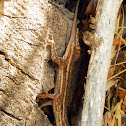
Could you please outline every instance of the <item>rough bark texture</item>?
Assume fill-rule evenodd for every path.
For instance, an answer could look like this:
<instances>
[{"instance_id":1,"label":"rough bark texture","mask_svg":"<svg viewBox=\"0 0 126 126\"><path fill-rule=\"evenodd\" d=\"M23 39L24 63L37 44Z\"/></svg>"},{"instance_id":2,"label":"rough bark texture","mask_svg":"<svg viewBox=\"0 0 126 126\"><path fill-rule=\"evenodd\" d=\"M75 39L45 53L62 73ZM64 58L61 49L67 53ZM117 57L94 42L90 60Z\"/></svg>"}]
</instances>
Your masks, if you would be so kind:
<instances>
[{"instance_id":1,"label":"rough bark texture","mask_svg":"<svg viewBox=\"0 0 126 126\"><path fill-rule=\"evenodd\" d=\"M68 14L72 19L74 14L70 14L64 9L66 16L61 13L60 8L55 7L48 3L48 0L13 0L6 3L4 9L4 15L2 11L2 15L0 18L0 32L1 30L0 39L0 125L3 126L7 125L12 126L18 125L18 126L22 125L37 126L47 126L51 125L50 123L43 113L38 107L36 103L36 98L37 94L44 90L48 91L50 89L54 87L54 71L47 62L50 58L50 54L48 54L48 50L46 47L46 38L47 28L51 28L54 32L54 38L57 44L58 50L58 55L62 56L64 49L65 51L65 46L69 40L70 30L72 25L72 21L68 18Z\"/></svg>"},{"instance_id":2,"label":"rough bark texture","mask_svg":"<svg viewBox=\"0 0 126 126\"><path fill-rule=\"evenodd\" d=\"M122 2L122 0L99 0L97 10L96 21L97 19L96 32L100 44L92 53L89 65L87 78L86 83L86 91L84 104L82 113L82 117L81 126L101 126L102 124L103 112L104 108L105 94L106 83L110 60L112 46L114 35L115 28L115 24L118 12L120 5Z\"/></svg>"}]
</instances>

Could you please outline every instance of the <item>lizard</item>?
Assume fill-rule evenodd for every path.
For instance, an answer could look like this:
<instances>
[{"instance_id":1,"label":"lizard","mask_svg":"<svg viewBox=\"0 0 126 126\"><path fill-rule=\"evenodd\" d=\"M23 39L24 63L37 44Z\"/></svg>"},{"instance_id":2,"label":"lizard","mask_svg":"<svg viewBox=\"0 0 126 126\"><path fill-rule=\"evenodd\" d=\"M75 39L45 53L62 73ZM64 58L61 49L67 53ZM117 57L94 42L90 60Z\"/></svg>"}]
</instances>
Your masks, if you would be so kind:
<instances>
[{"instance_id":1,"label":"lizard","mask_svg":"<svg viewBox=\"0 0 126 126\"><path fill-rule=\"evenodd\" d=\"M38 102L39 98L45 98L52 99L53 114L54 114L56 126L69 126L69 124L67 114L67 95L69 91L69 89L70 79L72 75L72 71L71 70L73 66L73 64L76 59L77 55L75 55L76 49L76 41L77 23L77 18L79 2L81 0L78 0L75 12L73 24L71 32L71 34L69 42L64 55L62 56L64 57L58 57L57 54L56 50L56 46L55 42L53 38L53 35L52 30L50 36L48 36L47 41L47 45L51 47L51 58L53 62L55 62L58 66L58 68L56 80L54 90L54 94L48 94L47 92L43 92L39 94L38 93L37 100ZM48 104L45 103L45 105L44 104L41 106L44 106Z\"/></svg>"}]
</instances>

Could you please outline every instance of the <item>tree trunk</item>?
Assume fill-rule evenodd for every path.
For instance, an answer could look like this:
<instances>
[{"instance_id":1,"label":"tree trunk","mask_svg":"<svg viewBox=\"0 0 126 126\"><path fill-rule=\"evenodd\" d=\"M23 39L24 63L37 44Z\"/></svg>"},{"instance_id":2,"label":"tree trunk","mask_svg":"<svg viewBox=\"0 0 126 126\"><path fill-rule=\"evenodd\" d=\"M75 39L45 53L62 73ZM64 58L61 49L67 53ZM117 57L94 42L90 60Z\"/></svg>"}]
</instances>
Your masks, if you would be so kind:
<instances>
[{"instance_id":1,"label":"tree trunk","mask_svg":"<svg viewBox=\"0 0 126 126\"><path fill-rule=\"evenodd\" d=\"M105 96L105 92L107 76L109 68L111 52L114 35L115 28L115 24L119 8L122 2L122 0L99 0L98 2L96 18L97 22L96 29L96 34L95 34L100 43L96 48L92 50L92 52L88 69L88 71L86 83L86 88L85 99L82 113L82 117L81 126L101 126L102 124L103 115Z\"/></svg>"},{"instance_id":2,"label":"tree trunk","mask_svg":"<svg viewBox=\"0 0 126 126\"><path fill-rule=\"evenodd\" d=\"M43 90L47 91L54 87L54 71L47 62L50 60L50 54L48 54L48 49L46 46L46 34L49 27L54 31L54 38L57 44L58 51L58 55L62 56L63 51L65 50L65 46L68 42L72 23L68 17L69 16L73 17L72 13L69 15L68 12L66 18L59 10L59 8L55 8L46 0L22 0L24 1L18 0L14 0L4 3L4 9L2 5L1 10L0 23L0 27L1 31L0 38L0 126L9 125L16 126L14 125L43 126L48 126L52 124L49 121L38 106L36 102L36 96Z\"/></svg>"}]
</instances>

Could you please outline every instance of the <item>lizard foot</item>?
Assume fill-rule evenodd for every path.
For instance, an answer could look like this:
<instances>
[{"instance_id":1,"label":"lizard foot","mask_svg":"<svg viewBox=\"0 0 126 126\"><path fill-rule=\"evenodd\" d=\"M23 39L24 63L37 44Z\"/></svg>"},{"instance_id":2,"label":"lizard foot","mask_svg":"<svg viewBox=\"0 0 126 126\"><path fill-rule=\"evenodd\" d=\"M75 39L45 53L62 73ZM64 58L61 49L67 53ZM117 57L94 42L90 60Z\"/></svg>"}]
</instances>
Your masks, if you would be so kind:
<instances>
[{"instance_id":1,"label":"lizard foot","mask_svg":"<svg viewBox=\"0 0 126 126\"><path fill-rule=\"evenodd\" d=\"M44 92L39 93L36 98L36 102L39 102L39 99L54 99L54 94L50 94L46 91L42 91Z\"/></svg>"}]
</instances>

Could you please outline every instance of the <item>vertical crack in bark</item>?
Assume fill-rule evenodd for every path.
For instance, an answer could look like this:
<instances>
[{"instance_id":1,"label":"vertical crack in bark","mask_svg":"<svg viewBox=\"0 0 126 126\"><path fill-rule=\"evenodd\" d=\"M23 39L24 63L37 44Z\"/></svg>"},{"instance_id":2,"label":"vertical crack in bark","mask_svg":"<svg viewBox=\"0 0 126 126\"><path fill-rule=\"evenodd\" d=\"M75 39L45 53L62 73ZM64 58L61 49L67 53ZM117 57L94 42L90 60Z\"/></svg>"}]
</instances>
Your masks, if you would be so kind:
<instances>
[{"instance_id":1,"label":"vertical crack in bark","mask_svg":"<svg viewBox=\"0 0 126 126\"><path fill-rule=\"evenodd\" d=\"M0 54L5 56L5 60L11 64L11 65L15 67L19 70L24 74L28 76L30 78L34 80L38 80L35 78L33 77L35 76L30 75L27 73L26 73L17 65L10 59L8 57L7 53L0 50Z\"/></svg>"},{"instance_id":2,"label":"vertical crack in bark","mask_svg":"<svg viewBox=\"0 0 126 126\"><path fill-rule=\"evenodd\" d=\"M0 106L0 111L1 111L12 118L18 120L19 121L23 119L20 119L12 114L7 112Z\"/></svg>"}]
</instances>

